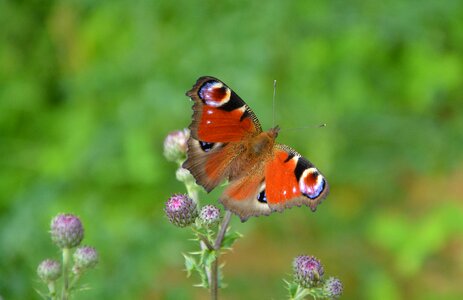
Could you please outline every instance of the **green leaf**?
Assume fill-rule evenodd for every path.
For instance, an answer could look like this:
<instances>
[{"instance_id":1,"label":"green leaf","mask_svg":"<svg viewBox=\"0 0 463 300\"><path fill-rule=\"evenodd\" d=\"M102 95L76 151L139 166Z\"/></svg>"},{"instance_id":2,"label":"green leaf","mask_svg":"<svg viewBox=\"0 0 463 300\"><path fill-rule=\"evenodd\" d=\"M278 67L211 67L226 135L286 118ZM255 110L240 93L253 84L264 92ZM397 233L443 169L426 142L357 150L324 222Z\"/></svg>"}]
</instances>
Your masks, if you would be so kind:
<instances>
[{"instance_id":1,"label":"green leaf","mask_svg":"<svg viewBox=\"0 0 463 300\"><path fill-rule=\"evenodd\" d=\"M232 246L237 239L242 237L242 234L241 234L237 232L227 232L225 235L221 245L221 249L226 249L228 250L232 249Z\"/></svg>"},{"instance_id":2,"label":"green leaf","mask_svg":"<svg viewBox=\"0 0 463 300\"><path fill-rule=\"evenodd\" d=\"M49 296L45 293L37 289L34 290L39 294L42 299L50 299L50 296Z\"/></svg>"},{"instance_id":3,"label":"green leaf","mask_svg":"<svg viewBox=\"0 0 463 300\"><path fill-rule=\"evenodd\" d=\"M187 273L187 277L190 277L193 270L197 269L198 268L197 263L194 257L193 257L189 255L183 254L183 255L185 259L185 266Z\"/></svg>"},{"instance_id":4,"label":"green leaf","mask_svg":"<svg viewBox=\"0 0 463 300\"><path fill-rule=\"evenodd\" d=\"M296 283L283 280L284 281L286 285L286 289L288 290L289 298L292 299L295 297L298 289L298 285Z\"/></svg>"},{"instance_id":5,"label":"green leaf","mask_svg":"<svg viewBox=\"0 0 463 300\"><path fill-rule=\"evenodd\" d=\"M310 295L316 299L326 299L327 297L327 296L323 288L321 287L313 287L309 289L306 289Z\"/></svg>"},{"instance_id":6,"label":"green leaf","mask_svg":"<svg viewBox=\"0 0 463 300\"><path fill-rule=\"evenodd\" d=\"M213 262L217 259L217 255L216 251L205 249L201 258L201 264L203 264L205 266L210 267Z\"/></svg>"},{"instance_id":7,"label":"green leaf","mask_svg":"<svg viewBox=\"0 0 463 300\"><path fill-rule=\"evenodd\" d=\"M206 272L204 268L197 268L197 271L201 279L201 283L199 284L193 285L197 287L209 288L209 281Z\"/></svg>"}]
</instances>

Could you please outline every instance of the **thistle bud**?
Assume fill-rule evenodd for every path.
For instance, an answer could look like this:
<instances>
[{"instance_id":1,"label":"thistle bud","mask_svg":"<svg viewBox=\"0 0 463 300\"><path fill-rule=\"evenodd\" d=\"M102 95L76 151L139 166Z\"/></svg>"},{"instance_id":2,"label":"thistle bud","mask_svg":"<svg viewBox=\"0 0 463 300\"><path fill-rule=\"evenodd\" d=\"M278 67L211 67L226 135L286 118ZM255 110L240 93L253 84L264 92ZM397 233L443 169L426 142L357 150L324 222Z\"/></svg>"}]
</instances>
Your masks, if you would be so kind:
<instances>
[{"instance_id":1,"label":"thistle bud","mask_svg":"<svg viewBox=\"0 0 463 300\"><path fill-rule=\"evenodd\" d=\"M219 222L220 220L220 209L213 205L205 205L201 210L199 214L199 217L202 222L207 225L212 225Z\"/></svg>"},{"instance_id":2,"label":"thistle bud","mask_svg":"<svg viewBox=\"0 0 463 300\"><path fill-rule=\"evenodd\" d=\"M337 298L342 294L343 288L342 282L337 278L333 277L329 277L326 281L324 285L324 290L328 297L332 299L336 299Z\"/></svg>"},{"instance_id":3,"label":"thistle bud","mask_svg":"<svg viewBox=\"0 0 463 300\"><path fill-rule=\"evenodd\" d=\"M196 204L191 198L184 194L174 194L166 203L165 212L171 223L179 227L185 227L190 225L194 223L196 218L198 215Z\"/></svg>"},{"instance_id":4,"label":"thistle bud","mask_svg":"<svg viewBox=\"0 0 463 300\"><path fill-rule=\"evenodd\" d=\"M295 282L301 286L307 288L315 286L322 278L324 273L324 269L319 260L312 256L301 255L295 258L293 263L294 275Z\"/></svg>"},{"instance_id":5,"label":"thistle bud","mask_svg":"<svg viewBox=\"0 0 463 300\"><path fill-rule=\"evenodd\" d=\"M190 133L188 129L184 129L169 133L164 142L164 155L168 161L177 161L185 159L187 148L187 143Z\"/></svg>"},{"instance_id":6,"label":"thistle bud","mask_svg":"<svg viewBox=\"0 0 463 300\"><path fill-rule=\"evenodd\" d=\"M59 214L52 220L51 225L51 236L53 241L58 247L63 248L72 248L78 246L83 239L84 231L82 224L79 218L71 214Z\"/></svg>"},{"instance_id":7,"label":"thistle bud","mask_svg":"<svg viewBox=\"0 0 463 300\"><path fill-rule=\"evenodd\" d=\"M40 278L45 282L48 283L57 280L61 275L61 264L57 261L49 259L46 259L40 263L37 269L37 273Z\"/></svg>"},{"instance_id":8,"label":"thistle bud","mask_svg":"<svg viewBox=\"0 0 463 300\"><path fill-rule=\"evenodd\" d=\"M73 255L74 261L74 272L76 273L82 270L93 268L97 265L99 258L97 251L92 247L86 246L82 246L77 248Z\"/></svg>"}]
</instances>

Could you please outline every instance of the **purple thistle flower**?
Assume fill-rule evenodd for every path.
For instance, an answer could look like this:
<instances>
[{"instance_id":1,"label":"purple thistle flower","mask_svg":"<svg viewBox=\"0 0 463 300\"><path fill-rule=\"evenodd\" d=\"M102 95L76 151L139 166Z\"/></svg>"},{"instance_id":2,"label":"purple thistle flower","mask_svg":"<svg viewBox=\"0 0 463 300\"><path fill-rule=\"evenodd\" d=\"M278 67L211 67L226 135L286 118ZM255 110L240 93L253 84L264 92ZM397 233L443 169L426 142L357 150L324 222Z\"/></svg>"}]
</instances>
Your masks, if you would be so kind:
<instances>
[{"instance_id":1,"label":"purple thistle flower","mask_svg":"<svg viewBox=\"0 0 463 300\"><path fill-rule=\"evenodd\" d=\"M342 283L339 279L334 277L329 277L326 281L324 285L324 289L328 297L333 299L337 298L341 295L343 291L343 287Z\"/></svg>"},{"instance_id":2,"label":"purple thistle flower","mask_svg":"<svg viewBox=\"0 0 463 300\"><path fill-rule=\"evenodd\" d=\"M187 149L187 142L189 138L190 134L189 129L184 129L169 133L164 141L164 155L168 161L174 161L183 160L185 157Z\"/></svg>"},{"instance_id":3,"label":"purple thistle flower","mask_svg":"<svg viewBox=\"0 0 463 300\"><path fill-rule=\"evenodd\" d=\"M166 203L165 212L171 223L179 227L185 227L190 225L194 223L196 218L198 215L196 204L191 198L184 194L174 194Z\"/></svg>"},{"instance_id":4,"label":"purple thistle flower","mask_svg":"<svg viewBox=\"0 0 463 300\"><path fill-rule=\"evenodd\" d=\"M201 210L199 216L200 220L205 224L210 225L217 223L220 219L220 209L213 205L205 205Z\"/></svg>"},{"instance_id":5,"label":"purple thistle flower","mask_svg":"<svg viewBox=\"0 0 463 300\"><path fill-rule=\"evenodd\" d=\"M319 260L312 256L301 255L295 258L293 263L294 275L295 282L301 286L305 288L311 287L315 285L322 279L324 273L324 269Z\"/></svg>"},{"instance_id":6,"label":"purple thistle flower","mask_svg":"<svg viewBox=\"0 0 463 300\"><path fill-rule=\"evenodd\" d=\"M48 283L56 280L60 277L62 272L61 265L58 261L53 260L49 259L46 259L40 263L37 269L37 273L40 278L45 282Z\"/></svg>"},{"instance_id":7,"label":"purple thistle flower","mask_svg":"<svg viewBox=\"0 0 463 300\"><path fill-rule=\"evenodd\" d=\"M80 246L82 247L78 247L74 253L73 257L74 261L74 267L73 269L74 273L78 273L82 270L93 268L97 265L99 258L98 254L95 248L87 246Z\"/></svg>"},{"instance_id":8,"label":"purple thistle flower","mask_svg":"<svg viewBox=\"0 0 463 300\"><path fill-rule=\"evenodd\" d=\"M72 248L78 246L82 240L84 235L84 230L81 222L79 218L71 214L59 214L52 220L51 225L51 236L53 241L58 247L63 248Z\"/></svg>"}]
</instances>

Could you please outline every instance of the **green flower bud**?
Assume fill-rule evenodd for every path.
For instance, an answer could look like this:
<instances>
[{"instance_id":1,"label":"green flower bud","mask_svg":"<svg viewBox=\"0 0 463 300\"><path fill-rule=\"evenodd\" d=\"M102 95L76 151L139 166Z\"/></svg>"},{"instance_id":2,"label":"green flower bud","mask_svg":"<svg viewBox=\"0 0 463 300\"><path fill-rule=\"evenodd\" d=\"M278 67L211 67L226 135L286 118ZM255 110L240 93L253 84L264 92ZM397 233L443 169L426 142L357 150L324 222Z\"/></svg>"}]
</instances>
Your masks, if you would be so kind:
<instances>
[{"instance_id":1,"label":"green flower bud","mask_svg":"<svg viewBox=\"0 0 463 300\"><path fill-rule=\"evenodd\" d=\"M61 264L57 261L49 259L46 259L40 263L37 269L37 273L40 278L45 282L48 283L56 280L60 277L62 273Z\"/></svg>"},{"instance_id":2,"label":"green flower bud","mask_svg":"<svg viewBox=\"0 0 463 300\"><path fill-rule=\"evenodd\" d=\"M93 268L97 265L99 258L97 251L93 247L85 246L80 246L82 247L78 247L74 253L73 257L74 261L74 272L78 273L81 269L82 270Z\"/></svg>"},{"instance_id":3,"label":"green flower bud","mask_svg":"<svg viewBox=\"0 0 463 300\"><path fill-rule=\"evenodd\" d=\"M60 248L72 248L78 246L81 242L83 238L84 234L84 230L81 222L79 218L71 214L59 214L52 220L51 225L51 234L53 242Z\"/></svg>"},{"instance_id":4,"label":"green flower bud","mask_svg":"<svg viewBox=\"0 0 463 300\"><path fill-rule=\"evenodd\" d=\"M177 161L185 159L186 154L187 150L187 142L189 138L190 134L188 129L185 129L172 132L167 136L164 142L164 155L168 161Z\"/></svg>"}]
</instances>

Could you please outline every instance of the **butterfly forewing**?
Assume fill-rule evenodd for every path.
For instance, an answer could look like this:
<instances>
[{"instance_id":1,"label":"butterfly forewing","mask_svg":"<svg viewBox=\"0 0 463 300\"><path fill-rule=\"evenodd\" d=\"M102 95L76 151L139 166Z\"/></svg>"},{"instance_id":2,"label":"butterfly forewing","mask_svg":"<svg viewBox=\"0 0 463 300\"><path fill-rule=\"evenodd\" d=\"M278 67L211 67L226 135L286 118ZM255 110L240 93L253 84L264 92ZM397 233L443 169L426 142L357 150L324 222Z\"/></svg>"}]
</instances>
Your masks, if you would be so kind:
<instances>
[{"instance_id":1,"label":"butterfly forewing","mask_svg":"<svg viewBox=\"0 0 463 300\"><path fill-rule=\"evenodd\" d=\"M195 139L206 142L238 142L248 136L256 135L262 131L261 126L253 112L240 97L221 81L213 77L206 76L198 79L194 87L185 94L194 101L193 110L193 119L190 126L191 134Z\"/></svg>"}]
</instances>

